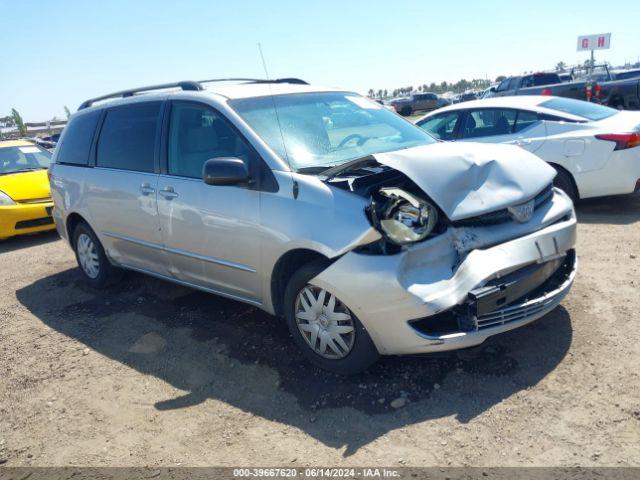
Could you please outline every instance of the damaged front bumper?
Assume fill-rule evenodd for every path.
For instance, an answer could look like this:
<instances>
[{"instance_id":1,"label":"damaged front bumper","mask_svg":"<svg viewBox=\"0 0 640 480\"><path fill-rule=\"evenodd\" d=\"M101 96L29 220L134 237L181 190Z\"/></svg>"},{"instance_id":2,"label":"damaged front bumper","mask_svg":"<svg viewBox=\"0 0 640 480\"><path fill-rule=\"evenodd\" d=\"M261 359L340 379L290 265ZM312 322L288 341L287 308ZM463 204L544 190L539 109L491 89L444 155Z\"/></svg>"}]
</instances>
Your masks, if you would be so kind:
<instances>
[{"instance_id":1,"label":"damaged front bumper","mask_svg":"<svg viewBox=\"0 0 640 480\"><path fill-rule=\"evenodd\" d=\"M337 294L365 326L380 354L413 354L466 348L480 344L490 336L522 326L539 318L555 308L568 292L574 280L577 262L573 248L576 237L576 220L571 201L563 193L556 190L551 201L544 208L538 209L527 224L509 223L484 227L464 228L451 228L445 233L434 238L414 245L394 255L371 255L350 251L313 279L311 283ZM531 233L533 224L538 229Z\"/></svg>"}]
</instances>

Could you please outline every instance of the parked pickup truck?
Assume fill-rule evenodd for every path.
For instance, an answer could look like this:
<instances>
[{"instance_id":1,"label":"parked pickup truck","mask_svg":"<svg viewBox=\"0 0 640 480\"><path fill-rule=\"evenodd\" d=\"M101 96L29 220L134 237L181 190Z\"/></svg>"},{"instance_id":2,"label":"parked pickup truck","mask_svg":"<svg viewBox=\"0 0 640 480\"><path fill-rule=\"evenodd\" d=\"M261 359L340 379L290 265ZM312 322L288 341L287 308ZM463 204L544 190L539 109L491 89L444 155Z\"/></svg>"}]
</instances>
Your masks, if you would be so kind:
<instances>
[{"instance_id":1,"label":"parked pickup truck","mask_svg":"<svg viewBox=\"0 0 640 480\"><path fill-rule=\"evenodd\" d=\"M609 72L605 65L603 71L592 77L591 85L588 79L583 78L569 82L562 82L558 74L545 72L521 76L510 77L502 81L495 90L495 96L528 95L549 95L591 101L619 109L640 110L640 76L626 78L625 72ZM572 78L576 77L572 71ZM588 93L588 86L592 87Z\"/></svg>"}]
</instances>

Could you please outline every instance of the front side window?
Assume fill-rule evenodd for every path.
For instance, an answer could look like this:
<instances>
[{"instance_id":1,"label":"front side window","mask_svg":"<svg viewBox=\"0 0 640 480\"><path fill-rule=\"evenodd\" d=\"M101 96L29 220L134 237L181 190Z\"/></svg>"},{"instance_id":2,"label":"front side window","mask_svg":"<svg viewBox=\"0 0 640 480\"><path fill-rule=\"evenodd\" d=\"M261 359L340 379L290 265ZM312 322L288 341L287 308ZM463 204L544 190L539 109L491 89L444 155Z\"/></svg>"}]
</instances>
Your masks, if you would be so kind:
<instances>
[{"instance_id":1,"label":"front side window","mask_svg":"<svg viewBox=\"0 0 640 480\"><path fill-rule=\"evenodd\" d=\"M34 145L24 145L26 146L0 147L0 175L16 173L27 171L46 169L51 162L51 153L41 147Z\"/></svg>"},{"instance_id":2,"label":"front side window","mask_svg":"<svg viewBox=\"0 0 640 480\"><path fill-rule=\"evenodd\" d=\"M154 172L154 158L155 142L161 103L157 102L133 104L108 110L103 123L97 145L97 152L96 165L101 167L148 172Z\"/></svg>"},{"instance_id":3,"label":"front side window","mask_svg":"<svg viewBox=\"0 0 640 480\"><path fill-rule=\"evenodd\" d=\"M435 139L424 131L378 104L355 94L340 92L321 92L281 95L233 100L229 103L260 137L296 171L335 166L370 155L434 143Z\"/></svg>"},{"instance_id":4,"label":"front side window","mask_svg":"<svg viewBox=\"0 0 640 480\"><path fill-rule=\"evenodd\" d=\"M454 138L455 127L459 117L459 112L451 112L437 115L417 123L420 127L435 137L442 140L453 140Z\"/></svg>"},{"instance_id":5,"label":"front side window","mask_svg":"<svg viewBox=\"0 0 640 480\"><path fill-rule=\"evenodd\" d=\"M515 90L517 87L518 89L518 84L520 80L521 77L515 77L511 78L508 85L507 90Z\"/></svg>"},{"instance_id":6,"label":"front side window","mask_svg":"<svg viewBox=\"0 0 640 480\"><path fill-rule=\"evenodd\" d=\"M190 102L173 102L171 110L168 156L168 173L174 175L193 178L202 178L203 166L207 160L222 157L233 157L242 159L248 166L250 151L248 145L232 127L226 119L208 106Z\"/></svg>"},{"instance_id":7,"label":"front side window","mask_svg":"<svg viewBox=\"0 0 640 480\"><path fill-rule=\"evenodd\" d=\"M463 126L462 133L463 138L474 138L501 135L506 135L512 133L516 118L516 111L505 109L481 109L469 111Z\"/></svg>"},{"instance_id":8,"label":"front side window","mask_svg":"<svg viewBox=\"0 0 640 480\"><path fill-rule=\"evenodd\" d=\"M496 91L501 92L501 91L505 91L507 90L511 79L509 78L507 78L500 83L497 88Z\"/></svg>"}]
</instances>

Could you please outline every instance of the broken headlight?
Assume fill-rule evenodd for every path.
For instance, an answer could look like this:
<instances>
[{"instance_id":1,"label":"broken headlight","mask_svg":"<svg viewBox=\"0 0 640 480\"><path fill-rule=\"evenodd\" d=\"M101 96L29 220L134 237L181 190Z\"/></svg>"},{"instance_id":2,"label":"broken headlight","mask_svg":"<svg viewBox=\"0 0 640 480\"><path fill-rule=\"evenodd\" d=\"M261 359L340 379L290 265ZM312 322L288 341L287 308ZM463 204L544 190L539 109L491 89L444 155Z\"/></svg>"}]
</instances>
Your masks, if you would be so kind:
<instances>
[{"instance_id":1,"label":"broken headlight","mask_svg":"<svg viewBox=\"0 0 640 480\"><path fill-rule=\"evenodd\" d=\"M374 223L381 231L387 240L398 245L405 245L423 240L432 233L437 223L438 217L437 209L433 204L399 188L383 188L379 190L380 200L372 205L371 214Z\"/></svg>"}]
</instances>

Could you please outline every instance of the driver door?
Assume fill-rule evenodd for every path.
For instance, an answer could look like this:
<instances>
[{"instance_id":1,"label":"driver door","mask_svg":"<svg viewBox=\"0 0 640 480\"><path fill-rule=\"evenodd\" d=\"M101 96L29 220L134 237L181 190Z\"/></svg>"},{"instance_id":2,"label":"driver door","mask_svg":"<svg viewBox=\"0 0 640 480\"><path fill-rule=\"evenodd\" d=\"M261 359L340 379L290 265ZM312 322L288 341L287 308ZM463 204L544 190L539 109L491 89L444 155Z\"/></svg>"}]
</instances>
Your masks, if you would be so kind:
<instances>
[{"instance_id":1,"label":"driver door","mask_svg":"<svg viewBox=\"0 0 640 480\"><path fill-rule=\"evenodd\" d=\"M165 163L158 181L158 207L163 241L168 259L170 273L179 280L253 303L259 303L261 299L261 285L257 273L260 256L261 236L259 226L260 192L248 186L215 186L205 184L202 179L203 165L207 159L222 157L236 157L248 163L250 173L255 170L256 155L244 139L224 116L208 105L187 101L173 101L170 108Z\"/></svg>"}]
</instances>

